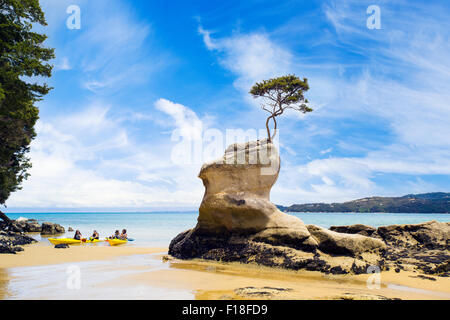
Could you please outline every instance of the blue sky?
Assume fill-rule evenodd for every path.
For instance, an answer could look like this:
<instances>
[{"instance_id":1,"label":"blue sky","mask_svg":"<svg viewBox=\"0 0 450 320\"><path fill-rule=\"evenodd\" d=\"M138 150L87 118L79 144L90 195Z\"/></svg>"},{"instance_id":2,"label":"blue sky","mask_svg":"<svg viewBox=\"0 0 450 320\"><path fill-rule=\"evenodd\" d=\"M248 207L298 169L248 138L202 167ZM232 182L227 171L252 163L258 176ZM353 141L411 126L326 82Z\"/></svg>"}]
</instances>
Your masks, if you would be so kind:
<instances>
[{"instance_id":1,"label":"blue sky","mask_svg":"<svg viewBox=\"0 0 450 320\"><path fill-rule=\"evenodd\" d=\"M374 195L388 196L450 190L450 5L444 1L268 1L136 1L103 0L89 1L41 0L49 26L37 29L48 33L47 45L56 48L55 70L49 82L54 89L40 104L40 119L30 155L33 162L30 179L23 184L23 190L12 195L7 204L10 210L60 208L146 210L197 208L203 195L203 185L197 174L205 158L179 163L172 159L177 142L173 138L174 129L182 139L193 132L224 132L228 129L264 129L266 114L248 93L250 86L260 80L291 73L308 78L310 89L306 95L315 111L305 116L293 113L285 114L279 121L279 139L282 167L278 181L272 190L271 200L278 204L343 201ZM81 29L69 30L66 25L68 5L78 5L81 11ZM382 29L367 29L368 5L379 5Z\"/></svg>"}]
</instances>

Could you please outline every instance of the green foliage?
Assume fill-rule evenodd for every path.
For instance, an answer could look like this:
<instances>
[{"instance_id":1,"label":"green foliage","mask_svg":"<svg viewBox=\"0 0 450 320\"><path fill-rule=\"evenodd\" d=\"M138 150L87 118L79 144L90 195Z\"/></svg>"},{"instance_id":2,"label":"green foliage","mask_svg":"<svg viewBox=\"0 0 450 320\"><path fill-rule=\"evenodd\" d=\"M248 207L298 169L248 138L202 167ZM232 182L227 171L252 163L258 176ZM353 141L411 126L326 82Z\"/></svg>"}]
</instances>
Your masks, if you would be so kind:
<instances>
[{"instance_id":1,"label":"green foliage","mask_svg":"<svg viewBox=\"0 0 450 320\"><path fill-rule=\"evenodd\" d=\"M262 109L270 113L266 123L269 141L274 137L270 135L269 123L271 118L274 122L275 136L277 125L275 117L282 115L286 109L292 109L304 113L313 111L313 109L308 106L308 100L304 98L304 93L310 89L306 78L301 79L293 74L285 76L274 78L257 83L251 88L250 93L255 98L264 98L265 102L262 106Z\"/></svg>"},{"instance_id":2,"label":"green foliage","mask_svg":"<svg viewBox=\"0 0 450 320\"><path fill-rule=\"evenodd\" d=\"M27 170L31 167L30 159L25 156L29 151L29 146L35 135L34 125L38 119L39 109L34 105L51 89L45 83L31 82L31 77L35 77L38 81L41 77L51 77L52 66L45 62L54 58L54 50L43 46L43 42L47 39L46 35L32 32L33 24L47 25L38 0L0 0L0 204L4 204L11 193L19 189L21 184L28 176Z\"/></svg>"}]
</instances>

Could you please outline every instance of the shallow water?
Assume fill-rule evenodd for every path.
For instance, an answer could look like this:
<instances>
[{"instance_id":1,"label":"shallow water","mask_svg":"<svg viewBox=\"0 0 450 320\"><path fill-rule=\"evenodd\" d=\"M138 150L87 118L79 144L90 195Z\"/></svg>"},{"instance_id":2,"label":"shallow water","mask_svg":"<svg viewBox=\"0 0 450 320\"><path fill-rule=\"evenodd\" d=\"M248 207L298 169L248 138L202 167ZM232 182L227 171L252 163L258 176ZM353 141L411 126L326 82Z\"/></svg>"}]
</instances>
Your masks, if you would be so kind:
<instances>
[{"instance_id":1,"label":"shallow water","mask_svg":"<svg viewBox=\"0 0 450 320\"><path fill-rule=\"evenodd\" d=\"M150 285L130 285L122 282L118 284L114 282L121 277L144 272L150 272L169 268L168 264L163 263L156 255L140 255L126 256L104 261L90 261L52 265L12 268L7 270L9 280L3 284L3 299L47 299L58 300L65 299L155 299L194 299L194 294L187 290L154 287Z\"/></svg>"},{"instance_id":2,"label":"shallow water","mask_svg":"<svg viewBox=\"0 0 450 320\"><path fill-rule=\"evenodd\" d=\"M140 255L125 256L103 261L90 261L41 266L19 267L4 270L0 269L0 281L2 271L7 273L6 280L0 288L0 298L14 300L21 299L45 299L60 300L75 299L94 300L135 299L169 300L222 299L223 295L243 299L234 294L236 288L280 288L293 293L292 297L288 295L288 299L304 299L339 296L349 293L353 295L390 295L408 297L413 293L425 298L449 299L449 293L422 289L388 283L381 286L380 290L374 291L366 288L366 278L357 278L342 276L326 276L312 272L299 273L288 270L275 270L265 267L229 264L182 261L178 262L163 262L160 253ZM205 286L205 281L215 283L216 289L197 289ZM179 272L174 275L154 273L160 271L176 272L182 270L181 278ZM184 277L195 278L195 282L189 281L184 281ZM234 283L231 288L227 285L230 281Z\"/></svg>"},{"instance_id":3,"label":"shallow water","mask_svg":"<svg viewBox=\"0 0 450 320\"><path fill-rule=\"evenodd\" d=\"M46 221L58 223L64 226L67 230L70 225L74 230L79 229L85 237L89 237L94 229L98 231L101 237L111 236L116 229L126 228L130 237L136 240L129 245L138 246L167 247L172 239L179 233L194 226L197 222L198 212L164 212L156 213L149 213L13 213L8 214L11 218L16 219L22 217L37 219L40 223ZM384 225L418 223L433 220L445 222L450 222L450 214L428 214L384 213L289 213L300 218L307 224L314 224L328 228L333 225L347 225L360 223L376 227ZM73 237L73 232L61 236ZM35 235L38 241L42 239L39 235Z\"/></svg>"}]
</instances>

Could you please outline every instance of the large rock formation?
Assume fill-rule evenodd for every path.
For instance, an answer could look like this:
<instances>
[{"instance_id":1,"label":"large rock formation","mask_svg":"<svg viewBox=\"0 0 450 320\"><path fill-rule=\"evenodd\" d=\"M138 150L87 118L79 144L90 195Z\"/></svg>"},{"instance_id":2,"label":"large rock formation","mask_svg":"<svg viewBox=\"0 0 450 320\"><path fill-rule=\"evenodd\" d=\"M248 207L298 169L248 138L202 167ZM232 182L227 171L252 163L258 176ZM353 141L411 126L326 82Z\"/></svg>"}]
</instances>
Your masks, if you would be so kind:
<instances>
[{"instance_id":1,"label":"large rock formation","mask_svg":"<svg viewBox=\"0 0 450 320\"><path fill-rule=\"evenodd\" d=\"M205 188L205 194L199 210L199 216L197 226L180 234L172 240L169 249L169 254L182 259L199 258L226 261L254 262L270 266L279 266L294 269L302 268L334 273L365 272L365 267L377 262L378 254L386 245L380 240L360 235L345 235L314 226L307 226L299 219L281 212L270 201L270 191L277 179L280 167L280 159L275 146L266 140L241 144L234 144L227 148L223 157L202 166L199 176L203 181ZM336 254L342 257L339 261L333 258Z\"/></svg>"},{"instance_id":2,"label":"large rock formation","mask_svg":"<svg viewBox=\"0 0 450 320\"><path fill-rule=\"evenodd\" d=\"M281 212L270 201L270 191L277 179L280 168L280 159L276 148L265 140L263 141L244 144L234 144L227 148L223 157L210 163L204 164L201 169L199 176L203 181L205 188L205 194L199 210L199 216L196 231L204 234L219 235L244 235L255 234L259 232L272 237L277 237L277 235L294 237L297 241L302 242L308 239L310 235L304 223L299 219Z\"/></svg>"},{"instance_id":3,"label":"large rock formation","mask_svg":"<svg viewBox=\"0 0 450 320\"><path fill-rule=\"evenodd\" d=\"M41 235L51 235L60 234L65 232L65 228L62 226L58 224L49 222L43 222L41 226Z\"/></svg>"}]
</instances>

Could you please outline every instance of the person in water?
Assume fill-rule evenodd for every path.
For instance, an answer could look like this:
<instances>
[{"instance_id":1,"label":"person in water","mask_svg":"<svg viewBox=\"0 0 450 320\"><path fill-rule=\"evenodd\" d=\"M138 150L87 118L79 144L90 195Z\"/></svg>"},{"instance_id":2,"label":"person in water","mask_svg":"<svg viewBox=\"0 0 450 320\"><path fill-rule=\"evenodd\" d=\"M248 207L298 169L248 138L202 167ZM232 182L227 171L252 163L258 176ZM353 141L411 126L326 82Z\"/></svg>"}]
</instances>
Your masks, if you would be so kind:
<instances>
[{"instance_id":1,"label":"person in water","mask_svg":"<svg viewBox=\"0 0 450 320\"><path fill-rule=\"evenodd\" d=\"M120 234L120 239L125 240L127 240L127 233L126 229L123 229L121 235Z\"/></svg>"},{"instance_id":2,"label":"person in water","mask_svg":"<svg viewBox=\"0 0 450 320\"><path fill-rule=\"evenodd\" d=\"M91 238L92 239L97 239L98 241L99 237L99 233L95 230L94 230L92 235Z\"/></svg>"},{"instance_id":3,"label":"person in water","mask_svg":"<svg viewBox=\"0 0 450 320\"><path fill-rule=\"evenodd\" d=\"M75 240L80 240L82 239L82 235L80 231L78 230L76 230L74 237Z\"/></svg>"}]
</instances>

